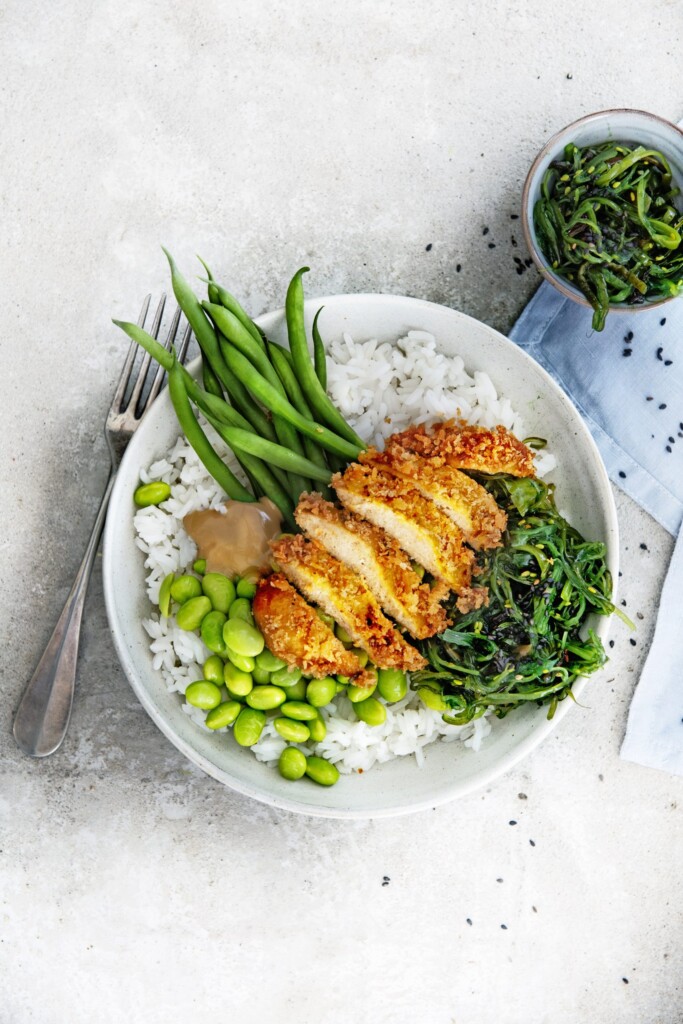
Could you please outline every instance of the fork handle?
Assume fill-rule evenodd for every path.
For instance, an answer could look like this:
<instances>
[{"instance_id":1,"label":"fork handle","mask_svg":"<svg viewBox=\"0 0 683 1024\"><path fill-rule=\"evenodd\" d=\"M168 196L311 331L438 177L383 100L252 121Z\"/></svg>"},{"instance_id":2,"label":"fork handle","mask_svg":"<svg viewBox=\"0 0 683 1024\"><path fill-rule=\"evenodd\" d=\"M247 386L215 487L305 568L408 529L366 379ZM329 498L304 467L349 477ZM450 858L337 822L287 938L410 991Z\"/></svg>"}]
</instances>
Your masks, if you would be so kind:
<instances>
[{"instance_id":1,"label":"fork handle","mask_svg":"<svg viewBox=\"0 0 683 1024\"><path fill-rule=\"evenodd\" d=\"M13 735L20 748L31 757L45 757L55 752L61 744L67 731L73 699L82 614L89 580L105 519L110 496L116 475L112 469L83 559L61 614L44 652L18 706L13 726Z\"/></svg>"}]
</instances>

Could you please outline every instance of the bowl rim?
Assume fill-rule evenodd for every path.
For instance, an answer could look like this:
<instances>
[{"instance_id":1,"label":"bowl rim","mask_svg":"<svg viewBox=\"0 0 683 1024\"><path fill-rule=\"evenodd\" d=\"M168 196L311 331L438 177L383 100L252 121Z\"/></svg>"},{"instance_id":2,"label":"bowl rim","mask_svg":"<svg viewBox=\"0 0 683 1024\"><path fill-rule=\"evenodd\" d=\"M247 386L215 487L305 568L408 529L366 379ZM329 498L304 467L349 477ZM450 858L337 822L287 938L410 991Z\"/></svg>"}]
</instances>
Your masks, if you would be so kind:
<instances>
[{"instance_id":1,"label":"bowl rim","mask_svg":"<svg viewBox=\"0 0 683 1024\"><path fill-rule=\"evenodd\" d=\"M683 147L683 129L676 124L656 114L636 108L620 108L600 110L583 116L553 134L538 153L526 176L522 192L521 209L522 230L527 248L533 261L543 278L551 283L566 297L589 309L593 308L583 293L553 271L544 260L539 248L532 236L528 213L530 192L537 171L552 149L570 132L610 115L638 115L658 123L671 130L678 136ZM608 312L619 314L628 313L632 314L659 307L679 297L674 294L636 305L610 303Z\"/></svg>"},{"instance_id":2,"label":"bowl rim","mask_svg":"<svg viewBox=\"0 0 683 1024\"><path fill-rule=\"evenodd\" d=\"M104 535L102 576L106 610L114 646L131 688L153 722L173 745L190 761L207 774L229 788L268 806L313 817L364 820L394 817L432 809L482 789L512 769L547 738L573 706L574 701L567 699L559 703L552 719L542 718L530 734L488 768L473 773L469 778L452 784L433 796L413 799L402 805L392 805L368 810L343 804L335 807L311 805L295 798L276 796L246 781L237 779L222 768L214 764L177 732L171 721L159 713L139 674L118 619L114 581L116 576L116 554L113 543L115 516L107 516ZM347 293L306 299L306 307L310 310L343 302L365 302L433 308L483 327L494 335L501 346L513 351L524 362L529 362L545 381L547 387L575 412L577 429L581 431L594 457L593 467L598 477L605 504L608 552L613 580L613 601L617 597L619 558L619 529L615 499L603 460L585 421L574 404L545 369L524 350L490 325L450 307L419 298L383 293ZM284 307L253 318L266 331L284 315ZM119 485L123 486L123 473L114 484L109 508L116 509ZM576 680L572 693L578 698L589 681L588 675ZM605 645L612 618L604 617L599 621ZM124 454L122 462L135 458L135 445L131 444ZM188 365L190 370L200 362L198 358Z\"/></svg>"}]
</instances>

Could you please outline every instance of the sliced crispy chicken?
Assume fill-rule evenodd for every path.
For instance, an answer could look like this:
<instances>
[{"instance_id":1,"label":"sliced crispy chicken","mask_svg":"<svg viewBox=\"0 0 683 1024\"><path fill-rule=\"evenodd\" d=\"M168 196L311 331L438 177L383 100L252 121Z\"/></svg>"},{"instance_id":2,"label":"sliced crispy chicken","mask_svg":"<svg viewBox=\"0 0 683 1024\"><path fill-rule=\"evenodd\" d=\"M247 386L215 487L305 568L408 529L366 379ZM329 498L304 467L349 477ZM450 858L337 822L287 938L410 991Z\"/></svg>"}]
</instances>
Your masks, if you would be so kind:
<instances>
[{"instance_id":1,"label":"sliced crispy chicken","mask_svg":"<svg viewBox=\"0 0 683 1024\"><path fill-rule=\"evenodd\" d=\"M384 531L346 509L340 509L317 494L302 495L295 512L296 521L305 531L334 556L359 574L387 613L414 636L422 639L443 631L449 623L446 614L439 602L447 596L448 587L438 583L433 589L423 582L414 570L408 557L395 540Z\"/></svg>"},{"instance_id":2,"label":"sliced crispy chicken","mask_svg":"<svg viewBox=\"0 0 683 1024\"><path fill-rule=\"evenodd\" d=\"M476 549L487 549L499 546L507 518L486 489L464 473L437 457L427 458L396 446L391 446L382 453L371 447L359 456L359 461L364 464L386 470L409 481L423 496L432 500L461 528L468 543Z\"/></svg>"},{"instance_id":3,"label":"sliced crispy chicken","mask_svg":"<svg viewBox=\"0 0 683 1024\"><path fill-rule=\"evenodd\" d=\"M290 665L295 665L318 679L330 674L339 674L352 677L357 685L371 685L373 677L363 670L357 657L352 651L347 650L333 632L320 618L315 611L281 574L273 574L260 580L253 602L253 612L255 620L265 639L268 649Z\"/></svg>"},{"instance_id":4,"label":"sliced crispy chicken","mask_svg":"<svg viewBox=\"0 0 683 1024\"><path fill-rule=\"evenodd\" d=\"M403 449L428 458L437 458L456 468L483 472L488 474L505 473L519 477L531 477L535 475L532 451L504 427L498 425L495 429L459 424L452 420L433 425L429 433L424 425L412 427L391 437L387 445L388 450Z\"/></svg>"},{"instance_id":5,"label":"sliced crispy chicken","mask_svg":"<svg viewBox=\"0 0 683 1024\"><path fill-rule=\"evenodd\" d=\"M474 560L474 552L465 545L463 531L431 500L426 498L408 481L373 466L352 463L344 473L333 476L332 484L344 506L388 532L409 555L436 577L458 591L470 584Z\"/></svg>"},{"instance_id":6,"label":"sliced crispy chicken","mask_svg":"<svg viewBox=\"0 0 683 1024\"><path fill-rule=\"evenodd\" d=\"M309 541L300 535L287 535L272 543L273 554L282 573L301 590L307 599L317 604L337 621L349 634L356 645L364 649L377 666L385 668L393 667L408 670L416 670L426 665L425 659L403 637L383 613L379 604L360 576L330 554L316 541Z\"/></svg>"}]
</instances>

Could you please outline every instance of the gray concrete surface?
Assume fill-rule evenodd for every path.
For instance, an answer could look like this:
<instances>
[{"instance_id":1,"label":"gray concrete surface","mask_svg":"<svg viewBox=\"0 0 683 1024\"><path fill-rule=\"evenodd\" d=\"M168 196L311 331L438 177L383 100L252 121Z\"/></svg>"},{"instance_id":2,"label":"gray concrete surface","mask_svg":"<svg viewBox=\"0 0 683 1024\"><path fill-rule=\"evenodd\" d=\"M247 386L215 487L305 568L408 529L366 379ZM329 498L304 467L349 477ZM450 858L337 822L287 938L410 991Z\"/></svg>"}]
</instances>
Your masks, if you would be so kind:
<instances>
[{"instance_id":1,"label":"gray concrete surface","mask_svg":"<svg viewBox=\"0 0 683 1024\"><path fill-rule=\"evenodd\" d=\"M638 627L634 643L618 623L609 671L541 749L486 791L416 818L344 824L291 816L243 799L195 771L155 729L133 696L112 650L96 568L85 617L77 696L70 732L60 753L38 764L21 757L10 738L12 714L57 616L81 556L106 475L102 422L125 348L109 317L133 318L145 293L167 287L162 242L188 267L198 250L256 313L281 304L288 276L304 261L312 265L308 292L391 291L442 301L506 331L538 283L533 269L517 274L514 256L526 257L516 214L526 167L550 133L584 113L622 104L681 118L680 64L683 18L678 0L556 4L390 0L287 4L278 0L42 4L9 0L0 11L2 372L0 680L0 1024L169 1024L210 1021L339 1024L542 1024L670 1024L683 1020L680 780L618 759L629 700L648 644L672 540L629 500L617 494L623 539L622 595Z\"/></svg>"}]
</instances>

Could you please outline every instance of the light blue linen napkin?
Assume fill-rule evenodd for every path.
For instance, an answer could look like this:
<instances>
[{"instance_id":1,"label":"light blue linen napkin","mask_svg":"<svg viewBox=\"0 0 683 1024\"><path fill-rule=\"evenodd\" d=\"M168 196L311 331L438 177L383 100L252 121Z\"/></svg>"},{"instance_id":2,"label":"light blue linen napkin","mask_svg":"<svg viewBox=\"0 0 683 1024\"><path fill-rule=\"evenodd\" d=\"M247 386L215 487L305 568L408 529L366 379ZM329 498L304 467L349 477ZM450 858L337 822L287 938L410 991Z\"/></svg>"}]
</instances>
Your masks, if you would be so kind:
<instances>
[{"instance_id":1,"label":"light blue linen napkin","mask_svg":"<svg viewBox=\"0 0 683 1024\"><path fill-rule=\"evenodd\" d=\"M624 759L683 775L683 534L683 360L683 298L635 315L609 313L604 331L597 333L591 329L591 311L563 297L551 284L543 283L514 326L510 336L548 371L579 408L597 444L612 481L650 513L668 531L678 537L662 593L655 634L631 707L621 755Z\"/></svg>"}]
</instances>

